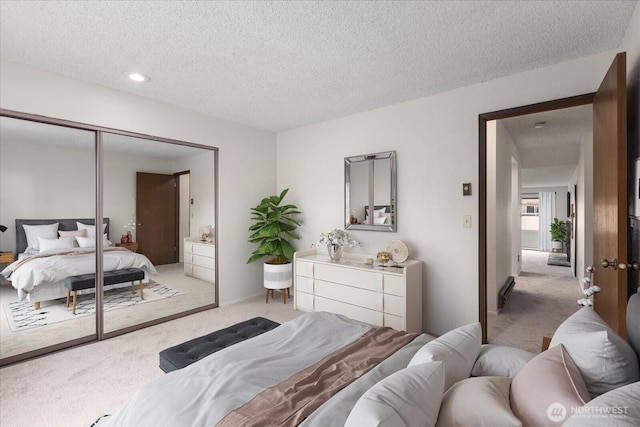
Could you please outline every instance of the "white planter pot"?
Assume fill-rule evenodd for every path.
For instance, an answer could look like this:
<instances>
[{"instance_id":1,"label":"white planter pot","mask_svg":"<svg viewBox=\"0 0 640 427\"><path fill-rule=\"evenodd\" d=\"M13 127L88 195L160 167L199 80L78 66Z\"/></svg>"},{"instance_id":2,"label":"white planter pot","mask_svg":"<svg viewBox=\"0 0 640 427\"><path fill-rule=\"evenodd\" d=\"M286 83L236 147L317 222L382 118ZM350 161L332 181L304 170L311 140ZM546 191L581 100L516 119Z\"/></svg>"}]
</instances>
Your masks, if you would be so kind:
<instances>
[{"instance_id":1,"label":"white planter pot","mask_svg":"<svg viewBox=\"0 0 640 427\"><path fill-rule=\"evenodd\" d=\"M290 262L286 264L272 264L264 263L264 287L268 289L284 289L292 287L292 263Z\"/></svg>"},{"instance_id":2,"label":"white planter pot","mask_svg":"<svg viewBox=\"0 0 640 427\"><path fill-rule=\"evenodd\" d=\"M563 248L563 242L557 241L552 241L552 250L555 252L561 252Z\"/></svg>"}]
</instances>

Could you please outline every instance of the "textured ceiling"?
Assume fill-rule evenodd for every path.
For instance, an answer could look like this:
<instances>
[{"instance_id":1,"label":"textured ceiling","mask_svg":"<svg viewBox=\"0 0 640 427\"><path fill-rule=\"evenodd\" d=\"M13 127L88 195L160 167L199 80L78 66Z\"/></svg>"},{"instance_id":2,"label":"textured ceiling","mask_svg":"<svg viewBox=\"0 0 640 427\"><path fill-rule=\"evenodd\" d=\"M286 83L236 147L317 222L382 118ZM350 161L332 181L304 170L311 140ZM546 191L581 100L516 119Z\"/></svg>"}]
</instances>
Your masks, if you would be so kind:
<instances>
[{"instance_id":1,"label":"textured ceiling","mask_svg":"<svg viewBox=\"0 0 640 427\"><path fill-rule=\"evenodd\" d=\"M544 187L563 186L568 184L574 173L579 160L580 145L584 136L590 134L593 124L593 113L592 104L581 106L515 117L501 120L515 144L520 149L522 170L521 183L523 187ZM535 129L535 123L544 122L544 127Z\"/></svg>"},{"instance_id":2,"label":"textured ceiling","mask_svg":"<svg viewBox=\"0 0 640 427\"><path fill-rule=\"evenodd\" d=\"M356 113L612 49L618 48L637 1L370 1L277 2L149 1L0 1L0 58L27 64L64 75L199 111L213 116L269 130L280 131ZM149 83L135 84L124 77L132 69L152 76Z\"/></svg>"}]
</instances>

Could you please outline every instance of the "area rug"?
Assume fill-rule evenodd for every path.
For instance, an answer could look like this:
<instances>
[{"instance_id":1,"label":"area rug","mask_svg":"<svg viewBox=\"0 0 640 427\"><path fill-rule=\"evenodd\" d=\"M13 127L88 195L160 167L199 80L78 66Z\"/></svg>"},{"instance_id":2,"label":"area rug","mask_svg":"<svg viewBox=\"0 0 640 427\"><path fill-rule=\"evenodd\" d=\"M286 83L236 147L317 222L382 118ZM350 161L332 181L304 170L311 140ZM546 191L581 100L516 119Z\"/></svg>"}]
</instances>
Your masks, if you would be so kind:
<instances>
[{"instance_id":1,"label":"area rug","mask_svg":"<svg viewBox=\"0 0 640 427\"><path fill-rule=\"evenodd\" d=\"M5 304L4 310L7 314L11 331L19 331L95 314L95 294L86 295L79 295L77 300L76 315L72 314L72 306L66 307L66 298L59 299L43 303L40 309L36 310L33 303L26 301L14 302ZM183 292L150 280L144 287L144 300L140 299L138 289L136 284L136 293L132 295L130 286L105 290L103 299L105 311L120 309L185 294Z\"/></svg>"},{"instance_id":2,"label":"area rug","mask_svg":"<svg viewBox=\"0 0 640 427\"><path fill-rule=\"evenodd\" d=\"M567 255L563 253L552 253L548 255L547 265L561 266L570 267L571 263L567 260Z\"/></svg>"}]
</instances>

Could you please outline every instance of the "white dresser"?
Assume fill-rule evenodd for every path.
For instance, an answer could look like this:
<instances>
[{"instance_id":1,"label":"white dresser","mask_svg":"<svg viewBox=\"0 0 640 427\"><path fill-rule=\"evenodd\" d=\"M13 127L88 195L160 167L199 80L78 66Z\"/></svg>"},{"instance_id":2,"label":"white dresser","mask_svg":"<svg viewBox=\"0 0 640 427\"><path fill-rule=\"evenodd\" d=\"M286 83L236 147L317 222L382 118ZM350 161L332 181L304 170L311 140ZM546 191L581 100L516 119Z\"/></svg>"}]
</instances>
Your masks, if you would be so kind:
<instances>
[{"instance_id":1,"label":"white dresser","mask_svg":"<svg viewBox=\"0 0 640 427\"><path fill-rule=\"evenodd\" d=\"M383 267L376 263L372 266L364 264L364 259L373 256L358 254L344 254L339 262L332 262L324 248L299 251L294 254L294 305L297 310L308 311L326 311L344 315L357 320L379 326L386 326L409 332L422 332L422 266L419 260L409 260L402 264L402 268L394 267Z\"/></svg>"},{"instance_id":2,"label":"white dresser","mask_svg":"<svg viewBox=\"0 0 640 427\"><path fill-rule=\"evenodd\" d=\"M196 237L188 237L184 239L184 271L186 275L191 276L213 283L215 282L215 245L212 243L204 242Z\"/></svg>"}]
</instances>

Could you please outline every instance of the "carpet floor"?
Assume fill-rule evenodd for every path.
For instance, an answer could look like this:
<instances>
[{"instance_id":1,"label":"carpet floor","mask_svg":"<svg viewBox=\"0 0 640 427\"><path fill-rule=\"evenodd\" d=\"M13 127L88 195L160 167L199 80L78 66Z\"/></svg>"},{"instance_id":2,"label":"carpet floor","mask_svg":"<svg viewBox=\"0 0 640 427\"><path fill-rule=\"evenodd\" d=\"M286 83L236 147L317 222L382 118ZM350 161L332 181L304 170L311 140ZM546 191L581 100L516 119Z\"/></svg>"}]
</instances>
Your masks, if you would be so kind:
<instances>
[{"instance_id":1,"label":"carpet floor","mask_svg":"<svg viewBox=\"0 0 640 427\"><path fill-rule=\"evenodd\" d=\"M570 267L547 265L548 253L535 251L523 251L522 273L516 278L516 284L513 292L503 308L498 315L488 315L488 342L494 344L507 345L523 349L536 354L540 352L543 337L551 337L559 325L568 317L580 308L576 301L582 297L579 280L573 276Z\"/></svg>"},{"instance_id":2,"label":"carpet floor","mask_svg":"<svg viewBox=\"0 0 640 427\"><path fill-rule=\"evenodd\" d=\"M6 304L5 311L12 331L19 331L48 325L53 323L71 320L81 317L95 314L95 294L79 295L77 299L76 314L72 313L72 306L66 307L66 298L59 299L43 303L40 309L36 310L30 301L19 301ZM104 307L105 311L125 308L183 294L182 292L150 280L144 287L144 299L140 298L137 283L134 294L129 286L104 290Z\"/></svg>"}]
</instances>

